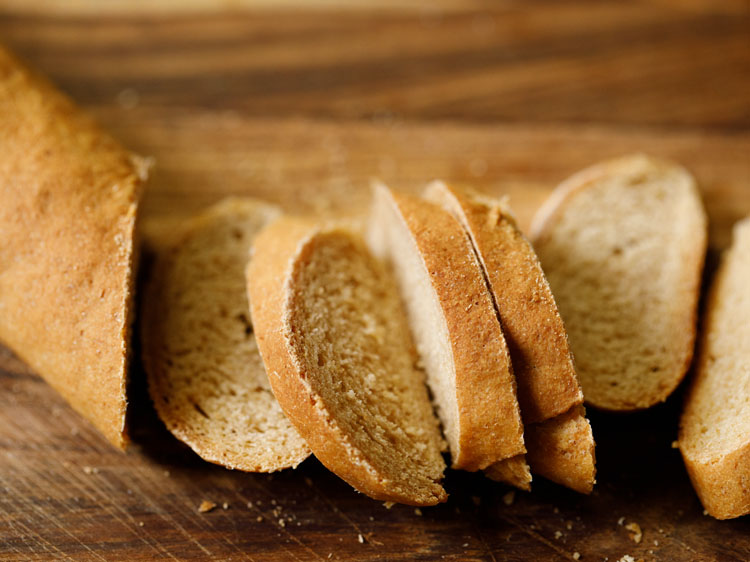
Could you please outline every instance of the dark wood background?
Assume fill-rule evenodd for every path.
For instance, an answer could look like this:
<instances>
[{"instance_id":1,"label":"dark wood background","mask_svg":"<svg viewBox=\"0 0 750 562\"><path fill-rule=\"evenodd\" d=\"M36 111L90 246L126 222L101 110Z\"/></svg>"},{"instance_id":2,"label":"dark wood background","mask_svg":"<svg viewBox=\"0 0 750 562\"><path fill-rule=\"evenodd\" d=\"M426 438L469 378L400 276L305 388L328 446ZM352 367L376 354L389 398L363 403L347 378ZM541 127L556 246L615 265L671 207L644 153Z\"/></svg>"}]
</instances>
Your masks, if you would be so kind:
<instances>
[{"instance_id":1,"label":"dark wood background","mask_svg":"<svg viewBox=\"0 0 750 562\"><path fill-rule=\"evenodd\" d=\"M249 194L280 202L291 211L358 211L368 200L368 181L375 176L409 191L436 177L507 195L524 226L555 183L579 168L611 156L639 150L672 158L686 165L699 180L711 221L710 272L718 251L727 245L733 222L750 213L750 6L746 1L634 2L432 2L428 8L386 1L345 8L340 4L237 2L222 8L206 0L191 0L177 9L166 4L42 0L0 2L0 39L49 76L133 150L155 157L156 167L143 206L147 239L155 244L181 219L227 194ZM646 560L750 560L750 519L719 522L705 516L691 488L678 452L673 448L682 389L665 404L639 414L617 416L591 412L598 457L598 486L588 498L538 479L531 494L516 493L512 505L505 505L509 489L477 475L448 471L449 503L435 508L386 507L356 493L311 458L298 469L271 475L242 474L204 463L167 433L151 409L138 362L133 368L131 425L135 444L126 455L113 450L50 389L9 352L0 347L0 560L141 560L164 559L269 560L618 560L626 554ZM635 521L643 530L642 542L636 544L626 526ZM211 513L197 512L203 499L219 504Z\"/></svg>"}]
</instances>

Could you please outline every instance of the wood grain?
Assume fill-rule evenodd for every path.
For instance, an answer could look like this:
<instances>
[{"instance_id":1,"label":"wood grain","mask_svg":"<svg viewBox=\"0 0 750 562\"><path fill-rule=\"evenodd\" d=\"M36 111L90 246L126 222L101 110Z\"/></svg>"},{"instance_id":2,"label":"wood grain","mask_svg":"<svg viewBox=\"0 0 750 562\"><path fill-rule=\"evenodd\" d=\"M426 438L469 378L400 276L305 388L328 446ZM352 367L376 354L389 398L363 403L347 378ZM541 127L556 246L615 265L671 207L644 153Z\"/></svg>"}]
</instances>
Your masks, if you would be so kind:
<instances>
[{"instance_id":1,"label":"wood grain","mask_svg":"<svg viewBox=\"0 0 750 562\"><path fill-rule=\"evenodd\" d=\"M727 244L732 223L750 212L750 17L746 2L665 2L627 2L437 3L429 11L382 2L343 11L327 5L308 10L215 8L208 2L194 2L178 13L137 4L104 15L90 3L76 1L68 11L44 2L15 3L0 14L0 37L36 67L48 74L130 148L155 158L156 168L144 204L144 230L153 246L186 216L228 194L251 194L277 202L294 212L361 212L369 199L368 184L373 176L411 192L436 177L508 196L524 226L552 187L573 171L607 157L639 150L672 158L689 167L699 181L711 221L711 260ZM673 443L682 389L665 404L632 416L590 415L598 445L598 486L587 498L538 479L531 494L517 493L511 506L503 501L510 489L473 474L448 472L449 503L417 513L404 505L387 508L356 493L312 459L296 470L272 475L242 474L204 463L167 433L153 413L137 363L132 373L130 422L135 445L126 455L114 451L49 388L7 350L0 348L0 560L141 560L170 559L265 560L529 560L617 560L627 553L646 560L750 560L749 518L719 522L704 516ZM620 519L640 524L644 538L636 545ZM203 499L218 503L216 510L201 514L197 508Z\"/></svg>"}]
</instances>

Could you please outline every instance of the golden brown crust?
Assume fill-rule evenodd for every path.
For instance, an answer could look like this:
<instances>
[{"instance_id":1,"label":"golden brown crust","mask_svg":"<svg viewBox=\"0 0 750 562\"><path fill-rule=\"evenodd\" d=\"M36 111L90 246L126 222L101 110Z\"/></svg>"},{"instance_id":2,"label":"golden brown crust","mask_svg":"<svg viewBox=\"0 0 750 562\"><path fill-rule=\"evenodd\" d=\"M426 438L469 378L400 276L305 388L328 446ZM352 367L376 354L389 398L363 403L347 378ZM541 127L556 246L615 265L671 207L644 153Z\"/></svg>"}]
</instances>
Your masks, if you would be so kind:
<instances>
[{"instance_id":1,"label":"golden brown crust","mask_svg":"<svg viewBox=\"0 0 750 562\"><path fill-rule=\"evenodd\" d=\"M531 491L531 487L532 477L527 459L525 454L515 456L493 464L486 468L484 472L487 477L493 480L504 483L525 491Z\"/></svg>"},{"instance_id":2,"label":"golden brown crust","mask_svg":"<svg viewBox=\"0 0 750 562\"><path fill-rule=\"evenodd\" d=\"M312 222L285 216L260 233L254 244L253 257L247 267L248 293L258 346L275 396L286 414L307 442L314 454L326 467L360 491L375 499L415 505L433 505L445 501L447 497L444 491L425 501L400 493L391 486L350 442L335 420L330 417L320 397L307 382L304 370L292 350L287 301L291 293L290 284L294 277L295 266L302 261L320 227Z\"/></svg>"},{"instance_id":3,"label":"golden brown crust","mask_svg":"<svg viewBox=\"0 0 750 562\"><path fill-rule=\"evenodd\" d=\"M488 280L500 318L504 335L510 352L518 389L518 398L524 423L529 424L546 420L565 412L573 406L583 402L583 395L577 380L564 326L541 266L531 246L517 227L512 217L499 201L493 201L439 182L434 182L425 193L426 198L440 204L458 218L469 233Z\"/></svg>"},{"instance_id":4,"label":"golden brown crust","mask_svg":"<svg viewBox=\"0 0 750 562\"><path fill-rule=\"evenodd\" d=\"M686 170L670 162L640 154L634 154L596 164L577 173L562 182L540 208L534 217L530 231L530 238L539 255L543 257L543 249L563 216L570 201L600 180L607 177L628 176L636 183L641 175L660 170L671 170L682 175L689 187L694 208L687 211L686 220L691 221L685 237L679 241L679 248L669 248L670 253L679 252L682 275L670 292L671 303L668 314L673 325L671 333L676 351L668 369L663 370L658 377L650 376L649 380L658 382L636 394L621 391L619 386L588 384L581 365L581 358L577 356L579 378L583 383L586 403L599 409L609 411L634 411L644 409L666 400L683 379L692 361L696 332L701 276L707 246L708 224L695 182Z\"/></svg>"},{"instance_id":5,"label":"golden brown crust","mask_svg":"<svg viewBox=\"0 0 750 562\"><path fill-rule=\"evenodd\" d=\"M126 387L135 250L134 237L138 200L146 174L144 163L121 147L51 85L22 66L7 50L0 46L0 142L3 151L0 160L0 232L4 241L0 250L0 339L6 343L115 445L122 448L128 443L125 429Z\"/></svg>"},{"instance_id":6,"label":"golden brown crust","mask_svg":"<svg viewBox=\"0 0 750 562\"><path fill-rule=\"evenodd\" d=\"M590 494L595 483L595 447L591 426L585 416L584 406L576 405L567 412L545 421L527 426L526 431L528 452L527 458L533 472L550 480L584 494Z\"/></svg>"},{"instance_id":7,"label":"golden brown crust","mask_svg":"<svg viewBox=\"0 0 750 562\"><path fill-rule=\"evenodd\" d=\"M524 453L523 429L509 353L483 276L469 239L456 219L438 206L415 197L389 191L392 201L409 230L423 260L444 315L454 360L459 424L458 451L452 450L453 469L480 470L496 462Z\"/></svg>"},{"instance_id":8,"label":"golden brown crust","mask_svg":"<svg viewBox=\"0 0 750 562\"><path fill-rule=\"evenodd\" d=\"M593 436L586 420L582 420L588 430L588 442L582 434L576 444L579 450L573 450L568 434L558 430L559 421L551 418L562 417L568 410L583 403L583 395L577 380L564 326L540 264L531 246L520 231L506 206L502 202L434 181L426 190L425 197L441 205L457 217L469 234L490 286L510 352L517 383L519 403L526 430L524 438L529 455L535 450L533 470L554 481L588 493L594 482ZM489 477L526 490L530 489L531 473L509 464L516 458L494 464L485 471ZM539 451L544 451L549 455L540 461Z\"/></svg>"}]
</instances>

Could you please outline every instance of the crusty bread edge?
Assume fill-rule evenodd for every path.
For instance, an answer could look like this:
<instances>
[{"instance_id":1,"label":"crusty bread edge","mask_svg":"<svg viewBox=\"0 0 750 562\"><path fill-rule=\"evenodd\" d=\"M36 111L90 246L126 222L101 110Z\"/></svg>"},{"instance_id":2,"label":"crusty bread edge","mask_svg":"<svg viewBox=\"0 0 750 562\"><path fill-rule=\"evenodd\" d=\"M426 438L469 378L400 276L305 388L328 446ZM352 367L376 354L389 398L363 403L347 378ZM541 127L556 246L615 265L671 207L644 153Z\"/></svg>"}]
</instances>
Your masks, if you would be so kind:
<instances>
[{"instance_id":1,"label":"crusty bread edge","mask_svg":"<svg viewBox=\"0 0 750 562\"><path fill-rule=\"evenodd\" d=\"M323 228L309 221L290 218L281 218L270 226L256 238L252 257L246 269L251 314L258 344L274 394L285 413L307 442L317 458L329 469L358 490L375 499L414 505L433 505L447 500L447 495L434 496L431 500L423 501L395 492L383 478L357 451L335 421L327 413L318 394L314 392L305 378L303 367L295 360L288 333L288 300L291 295L291 284L296 263L314 238ZM263 298L252 298L253 295L263 295Z\"/></svg>"}]
</instances>

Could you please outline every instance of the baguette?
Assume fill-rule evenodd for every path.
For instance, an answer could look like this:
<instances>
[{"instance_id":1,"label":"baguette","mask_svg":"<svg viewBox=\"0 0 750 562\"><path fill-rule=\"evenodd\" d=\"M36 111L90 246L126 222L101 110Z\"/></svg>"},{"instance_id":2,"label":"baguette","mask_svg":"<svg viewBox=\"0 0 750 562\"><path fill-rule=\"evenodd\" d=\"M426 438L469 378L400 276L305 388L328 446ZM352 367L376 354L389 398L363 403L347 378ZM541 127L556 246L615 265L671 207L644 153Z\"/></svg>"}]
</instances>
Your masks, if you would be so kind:
<instances>
[{"instance_id":1,"label":"baguette","mask_svg":"<svg viewBox=\"0 0 750 562\"><path fill-rule=\"evenodd\" d=\"M248 199L227 199L185 224L171 245L158 253L142 299L141 330L143 363L148 377L149 391L157 412L169 430L204 459L229 468L255 472L268 472L296 466L311 453L305 442L285 416L273 395L260 357L249 314L246 292L245 271L252 239L259 230L279 215L279 208Z\"/></svg>"},{"instance_id":2,"label":"baguette","mask_svg":"<svg viewBox=\"0 0 750 562\"><path fill-rule=\"evenodd\" d=\"M136 259L135 229L139 198L147 175L147 162L124 149L52 85L23 66L10 52L0 45L0 232L0 339L66 399L71 406L91 422L112 444L123 449L128 441L126 429L126 387L129 358L133 287Z\"/></svg>"},{"instance_id":3,"label":"baguette","mask_svg":"<svg viewBox=\"0 0 750 562\"><path fill-rule=\"evenodd\" d=\"M531 470L549 479L585 493L593 489L595 469L593 434L582 407L583 395L577 380L565 330L550 289L534 251L519 229L505 203L435 181L425 191L426 199L442 206L456 217L469 235L488 282L508 346L518 389L518 398L525 430L525 441ZM503 481L524 489L530 489L531 473L507 465L519 461L510 459L489 467L485 473L491 478Z\"/></svg>"},{"instance_id":4,"label":"baguette","mask_svg":"<svg viewBox=\"0 0 750 562\"><path fill-rule=\"evenodd\" d=\"M692 358L696 327L696 314L707 235L707 219L693 178L682 168L673 164L641 155L634 155L598 164L573 176L561 184L535 216L531 237L565 322L586 402L604 410L629 411L647 408L666 399L684 377Z\"/></svg>"},{"instance_id":5,"label":"baguette","mask_svg":"<svg viewBox=\"0 0 750 562\"><path fill-rule=\"evenodd\" d=\"M687 394L680 424L679 446L692 483L707 512L717 519L728 519L750 513L750 282L750 217L735 225L733 245L725 254L708 296L695 377Z\"/></svg>"},{"instance_id":6,"label":"baguette","mask_svg":"<svg viewBox=\"0 0 750 562\"><path fill-rule=\"evenodd\" d=\"M356 489L376 499L416 505L433 505L447 500L441 483L445 466L441 455L442 441L424 383L424 374L415 367L416 356L396 289L383 266L369 253L362 240L340 227L318 227L302 219L282 218L263 231L254 242L254 254L247 268L248 293L259 347L273 391L281 406L320 461Z\"/></svg>"},{"instance_id":7,"label":"baguette","mask_svg":"<svg viewBox=\"0 0 750 562\"><path fill-rule=\"evenodd\" d=\"M523 430L509 354L487 285L469 239L456 219L435 204L413 197L393 192L383 185L375 186L375 200L369 227L370 243L376 254L387 259L391 263L399 284L419 353L425 366L427 377L448 442L454 468L474 471L483 469L499 461L524 454Z\"/></svg>"}]
</instances>

